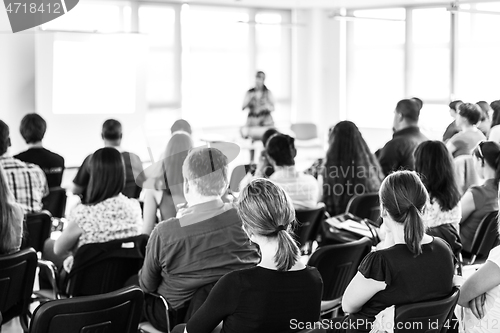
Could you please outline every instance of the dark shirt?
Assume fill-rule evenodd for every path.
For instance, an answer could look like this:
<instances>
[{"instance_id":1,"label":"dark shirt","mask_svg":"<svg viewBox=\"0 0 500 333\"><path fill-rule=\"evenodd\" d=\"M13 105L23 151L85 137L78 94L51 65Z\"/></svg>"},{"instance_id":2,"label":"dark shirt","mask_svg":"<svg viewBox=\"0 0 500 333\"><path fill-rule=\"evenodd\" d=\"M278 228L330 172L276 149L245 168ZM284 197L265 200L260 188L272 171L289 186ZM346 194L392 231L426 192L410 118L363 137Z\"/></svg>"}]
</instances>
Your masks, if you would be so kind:
<instances>
[{"instance_id":1,"label":"dark shirt","mask_svg":"<svg viewBox=\"0 0 500 333\"><path fill-rule=\"evenodd\" d=\"M197 289L211 283L218 281L224 274L238 269L252 267L261 260L256 246L251 243L242 228L242 224L232 204L225 204L221 198L180 210L178 214L181 218L173 218L159 223L154 229L148 242L144 264L139 274L139 282L142 289L146 292L157 292L165 297L173 309L181 308L186 302L190 300Z\"/></svg>"},{"instance_id":2,"label":"dark shirt","mask_svg":"<svg viewBox=\"0 0 500 333\"><path fill-rule=\"evenodd\" d=\"M434 238L432 242L422 245L422 253L416 257L410 251L406 244L397 244L389 248L370 253L363 260L359 267L359 272L366 278L377 280L387 284L385 289L375 294L368 302L364 304L360 311L349 315L349 321L357 323L373 323L376 315L387 307L413 303L436 299L447 296L452 290L452 281L454 273L453 256L449 245L439 238ZM356 325L357 330L348 330L348 332L369 332L371 328L367 325Z\"/></svg>"},{"instance_id":3,"label":"dark shirt","mask_svg":"<svg viewBox=\"0 0 500 333\"><path fill-rule=\"evenodd\" d=\"M222 333L248 333L253 332L266 333L295 332L302 331L293 327L293 319L298 323L316 323L319 318L323 283L320 275L316 268L310 267L297 271L290 271L286 272L257 267L235 271L227 274L218 281L203 305L188 322L186 330L190 333L210 333L223 320Z\"/></svg>"},{"instance_id":4,"label":"dark shirt","mask_svg":"<svg viewBox=\"0 0 500 333\"><path fill-rule=\"evenodd\" d=\"M451 122L446 129L444 134L443 135L443 142L447 142L453 136L461 131L461 129L457 126L455 121Z\"/></svg>"},{"instance_id":5,"label":"dark shirt","mask_svg":"<svg viewBox=\"0 0 500 333\"><path fill-rule=\"evenodd\" d=\"M142 174L142 163L139 157L135 154L127 152L121 152L125 165L125 173L126 175L125 186L122 192L126 197L138 199L141 191L141 187L136 183L136 179L134 173L138 175ZM73 181L73 183L84 188L82 195L85 200L86 196L86 188L89 182L90 178L90 161L93 154L87 156L78 171Z\"/></svg>"},{"instance_id":6,"label":"dark shirt","mask_svg":"<svg viewBox=\"0 0 500 333\"><path fill-rule=\"evenodd\" d=\"M64 159L63 157L44 148L40 147L41 148L35 147L29 149L14 156L14 157L24 162L38 165L46 175L47 180L49 188L58 187L61 185L63 172L65 168L64 163Z\"/></svg>"},{"instance_id":7,"label":"dark shirt","mask_svg":"<svg viewBox=\"0 0 500 333\"><path fill-rule=\"evenodd\" d=\"M393 134L393 139L388 142L382 149L379 154L379 161L385 176L394 171L402 169L410 170L414 170L414 158L413 153L417 146L421 143L428 140L426 136L421 133L419 127L411 126L398 131Z\"/></svg>"}]
</instances>

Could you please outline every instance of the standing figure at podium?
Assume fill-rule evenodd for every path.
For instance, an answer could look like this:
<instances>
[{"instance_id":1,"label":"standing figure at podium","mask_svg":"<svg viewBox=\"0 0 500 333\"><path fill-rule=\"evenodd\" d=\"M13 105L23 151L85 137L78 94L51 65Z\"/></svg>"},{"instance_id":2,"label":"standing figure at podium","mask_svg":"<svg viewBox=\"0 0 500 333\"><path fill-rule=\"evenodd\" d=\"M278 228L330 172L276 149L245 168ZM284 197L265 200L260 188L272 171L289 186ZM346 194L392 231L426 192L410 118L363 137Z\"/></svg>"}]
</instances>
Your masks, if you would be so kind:
<instances>
[{"instance_id":1,"label":"standing figure at podium","mask_svg":"<svg viewBox=\"0 0 500 333\"><path fill-rule=\"evenodd\" d=\"M270 113L274 110L274 99L272 93L265 85L265 73L259 70L256 75L256 80L255 87L247 91L243 103L242 110L248 110L248 116L246 124L241 130L241 133L244 138L250 137L254 140L259 140L262 135L268 128L273 126L274 122Z\"/></svg>"}]
</instances>

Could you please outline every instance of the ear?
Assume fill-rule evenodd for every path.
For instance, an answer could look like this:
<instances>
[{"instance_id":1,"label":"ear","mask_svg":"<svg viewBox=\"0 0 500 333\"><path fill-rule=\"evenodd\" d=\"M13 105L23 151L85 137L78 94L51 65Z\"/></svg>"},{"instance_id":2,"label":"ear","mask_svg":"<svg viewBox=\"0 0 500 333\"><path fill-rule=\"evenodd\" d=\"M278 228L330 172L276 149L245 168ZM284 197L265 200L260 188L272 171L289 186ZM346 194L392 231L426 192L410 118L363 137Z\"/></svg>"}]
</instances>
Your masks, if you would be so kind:
<instances>
[{"instance_id":1,"label":"ear","mask_svg":"<svg viewBox=\"0 0 500 333\"><path fill-rule=\"evenodd\" d=\"M7 140L7 146L10 147L11 147L11 141L10 136Z\"/></svg>"},{"instance_id":2,"label":"ear","mask_svg":"<svg viewBox=\"0 0 500 333\"><path fill-rule=\"evenodd\" d=\"M104 140L104 136L102 132L101 135L102 140Z\"/></svg>"}]
</instances>

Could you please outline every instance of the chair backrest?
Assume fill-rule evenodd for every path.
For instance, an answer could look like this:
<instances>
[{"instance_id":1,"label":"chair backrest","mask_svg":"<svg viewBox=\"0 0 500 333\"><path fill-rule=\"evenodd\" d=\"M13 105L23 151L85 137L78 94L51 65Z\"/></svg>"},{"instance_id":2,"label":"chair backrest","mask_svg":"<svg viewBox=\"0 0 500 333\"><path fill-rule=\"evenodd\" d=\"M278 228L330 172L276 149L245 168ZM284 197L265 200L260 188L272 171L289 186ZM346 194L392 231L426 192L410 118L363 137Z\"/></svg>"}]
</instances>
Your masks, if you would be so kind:
<instances>
[{"instance_id":1,"label":"chair backrest","mask_svg":"<svg viewBox=\"0 0 500 333\"><path fill-rule=\"evenodd\" d=\"M52 225L52 217L48 211L41 211L41 212L26 214L26 227L21 248L27 248L31 247L35 249L35 251L39 252L43 250L44 243L50 236Z\"/></svg>"},{"instance_id":2,"label":"chair backrest","mask_svg":"<svg viewBox=\"0 0 500 333\"><path fill-rule=\"evenodd\" d=\"M493 211L486 215L480 223L477 229L472 242L471 249L471 254L484 257L488 255L491 249L499 243L498 226L497 220L498 218L498 211Z\"/></svg>"},{"instance_id":3,"label":"chair backrest","mask_svg":"<svg viewBox=\"0 0 500 333\"><path fill-rule=\"evenodd\" d=\"M3 321L6 322L13 318L18 316L27 311L31 300L31 295L33 291L33 287L37 265L37 255L34 249L28 248L12 254L4 255L0 255L0 311L3 317Z\"/></svg>"},{"instance_id":4,"label":"chair backrest","mask_svg":"<svg viewBox=\"0 0 500 333\"><path fill-rule=\"evenodd\" d=\"M115 240L104 243L94 243L84 245L78 249L75 255L72 269L68 276L66 286L66 294L70 296L86 296L100 294L117 290L123 287L126 281L132 276L138 273L143 264L146 246L148 239L148 235L140 235L138 236Z\"/></svg>"},{"instance_id":5,"label":"chair backrest","mask_svg":"<svg viewBox=\"0 0 500 333\"><path fill-rule=\"evenodd\" d=\"M452 224L448 223L444 224L438 226L427 229L426 233L432 236L440 237L447 242L450 246L454 255L458 258L460 253L462 249L462 244L461 239L459 233L455 227Z\"/></svg>"},{"instance_id":6,"label":"chair backrest","mask_svg":"<svg viewBox=\"0 0 500 333\"><path fill-rule=\"evenodd\" d=\"M296 218L298 223L295 230L297 237L301 246L306 244L309 241L313 241L317 234L320 225L323 220L325 209L324 205L315 209L303 210L295 210Z\"/></svg>"},{"instance_id":7,"label":"chair backrest","mask_svg":"<svg viewBox=\"0 0 500 333\"><path fill-rule=\"evenodd\" d=\"M359 265L364 257L370 252L372 244L370 239L365 237L352 242L321 247L315 251L309 260L308 265L316 267L320 273L324 283L323 295L322 300L332 300L342 296L349 283L355 275Z\"/></svg>"},{"instance_id":8,"label":"chair backrest","mask_svg":"<svg viewBox=\"0 0 500 333\"><path fill-rule=\"evenodd\" d=\"M379 218L380 214L380 209L379 198L378 193L365 193L367 194L353 196L349 202L346 209L346 213L350 213L360 218L366 218L375 221Z\"/></svg>"},{"instance_id":9,"label":"chair backrest","mask_svg":"<svg viewBox=\"0 0 500 333\"><path fill-rule=\"evenodd\" d=\"M459 289L454 287L451 294L446 297L441 299L405 305L396 306L395 311L395 320L394 333L411 331L416 333L421 332L432 333L430 332L443 333L447 332L448 327L452 326L451 319L455 305L457 304L459 296Z\"/></svg>"},{"instance_id":10,"label":"chair backrest","mask_svg":"<svg viewBox=\"0 0 500 333\"><path fill-rule=\"evenodd\" d=\"M49 193L46 197L42 199L43 208L51 213L53 217L62 218L65 214L66 202L67 200L66 189L59 187L50 188Z\"/></svg>"},{"instance_id":11,"label":"chair backrest","mask_svg":"<svg viewBox=\"0 0 500 333\"><path fill-rule=\"evenodd\" d=\"M318 134L317 127L314 123L296 123L291 125L291 130L294 132L296 141L297 140L309 140L313 139L318 138Z\"/></svg>"},{"instance_id":12,"label":"chair backrest","mask_svg":"<svg viewBox=\"0 0 500 333\"><path fill-rule=\"evenodd\" d=\"M140 319L143 302L143 293L140 288L133 286L105 294L83 297L79 297L52 301L41 304L34 312L29 331L31 333L65 333L69 332L92 333L102 333L106 332L113 333L136 333Z\"/></svg>"},{"instance_id":13,"label":"chair backrest","mask_svg":"<svg viewBox=\"0 0 500 333\"><path fill-rule=\"evenodd\" d=\"M255 165L250 164L247 164L243 165L239 165L233 169L230 179L229 188L230 189L232 193L238 192L240 191L239 186L241 182L246 175Z\"/></svg>"}]
</instances>

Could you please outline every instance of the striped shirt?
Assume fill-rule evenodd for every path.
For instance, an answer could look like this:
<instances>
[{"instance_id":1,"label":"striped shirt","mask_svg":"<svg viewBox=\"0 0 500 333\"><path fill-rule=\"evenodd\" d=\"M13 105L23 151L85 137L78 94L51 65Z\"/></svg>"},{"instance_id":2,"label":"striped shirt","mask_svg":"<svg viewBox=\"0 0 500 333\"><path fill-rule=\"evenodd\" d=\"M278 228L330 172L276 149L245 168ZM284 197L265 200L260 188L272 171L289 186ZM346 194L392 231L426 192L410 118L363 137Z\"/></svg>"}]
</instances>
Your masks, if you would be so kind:
<instances>
[{"instance_id":1,"label":"striped shirt","mask_svg":"<svg viewBox=\"0 0 500 333\"><path fill-rule=\"evenodd\" d=\"M37 165L26 163L12 157L0 157L0 164L3 168L6 176L8 185L14 196L16 201L23 209L25 213L37 212L42 210L42 198L48 194L49 190L46 178L44 172Z\"/></svg>"},{"instance_id":2,"label":"striped shirt","mask_svg":"<svg viewBox=\"0 0 500 333\"><path fill-rule=\"evenodd\" d=\"M295 210L315 208L318 206L318 200L319 192L317 179L310 175L306 175L305 173L296 171L295 166L291 166L287 167L278 167L275 171L269 178L272 181L281 186L289 196L293 203Z\"/></svg>"}]
</instances>

